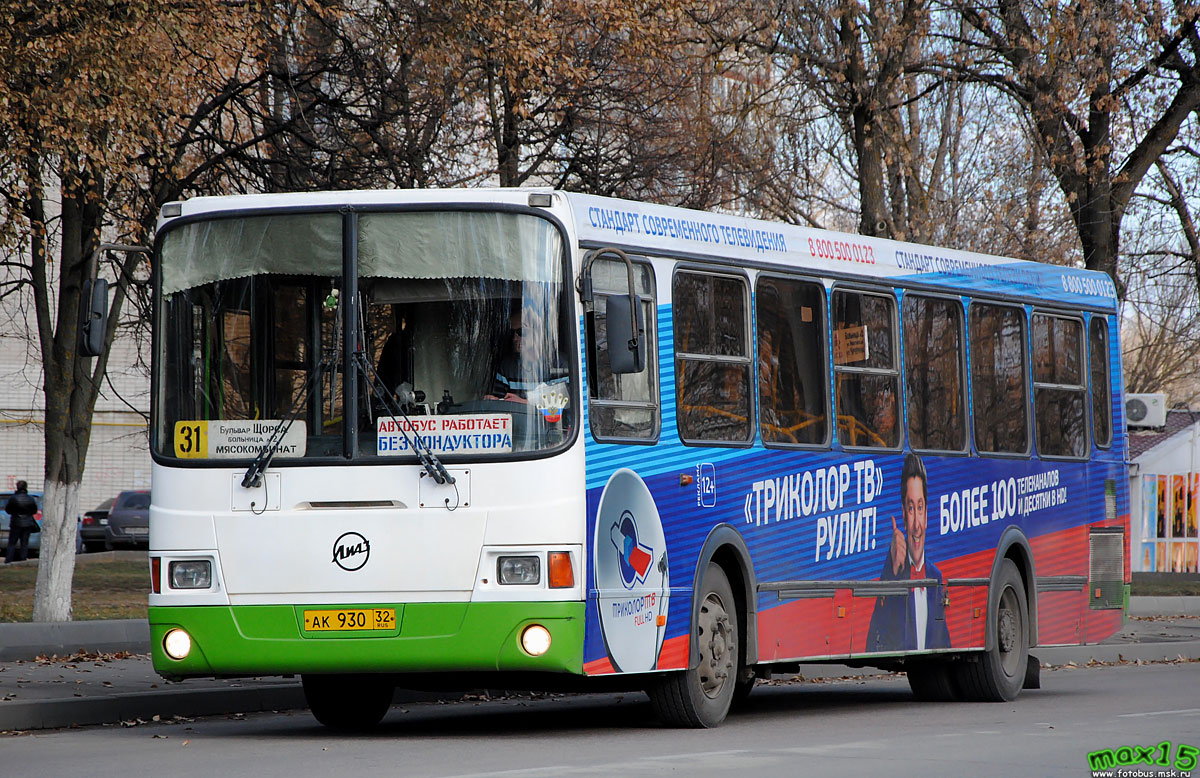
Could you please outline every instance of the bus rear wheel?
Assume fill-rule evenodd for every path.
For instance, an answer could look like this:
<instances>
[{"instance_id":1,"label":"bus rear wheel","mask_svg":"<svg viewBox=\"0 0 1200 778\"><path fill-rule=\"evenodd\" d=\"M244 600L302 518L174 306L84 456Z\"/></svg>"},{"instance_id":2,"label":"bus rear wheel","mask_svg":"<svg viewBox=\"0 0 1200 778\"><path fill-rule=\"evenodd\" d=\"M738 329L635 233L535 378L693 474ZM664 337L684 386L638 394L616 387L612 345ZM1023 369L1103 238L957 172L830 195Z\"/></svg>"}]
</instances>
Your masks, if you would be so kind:
<instances>
[{"instance_id":1,"label":"bus rear wheel","mask_svg":"<svg viewBox=\"0 0 1200 778\"><path fill-rule=\"evenodd\" d=\"M700 653L699 663L695 668L669 674L655 683L647 691L655 711L662 722L670 726L698 728L716 727L725 719L734 696L739 666L739 645L737 604L724 571L716 563L709 563L701 585L699 613L692 638Z\"/></svg>"},{"instance_id":2,"label":"bus rear wheel","mask_svg":"<svg viewBox=\"0 0 1200 778\"><path fill-rule=\"evenodd\" d=\"M1004 559L994 584L998 593L989 618L994 634L993 646L974 661L965 661L957 665L957 683L965 698L972 701L1004 702L1015 699L1023 687L1027 671L1030 629L1027 598L1023 582L1017 567L1011 560Z\"/></svg>"},{"instance_id":3,"label":"bus rear wheel","mask_svg":"<svg viewBox=\"0 0 1200 778\"><path fill-rule=\"evenodd\" d=\"M336 731L359 731L371 729L380 722L390 707L394 692L394 686L387 677L367 675L323 675L303 674L302 681L305 697L313 716L323 725Z\"/></svg>"}]
</instances>

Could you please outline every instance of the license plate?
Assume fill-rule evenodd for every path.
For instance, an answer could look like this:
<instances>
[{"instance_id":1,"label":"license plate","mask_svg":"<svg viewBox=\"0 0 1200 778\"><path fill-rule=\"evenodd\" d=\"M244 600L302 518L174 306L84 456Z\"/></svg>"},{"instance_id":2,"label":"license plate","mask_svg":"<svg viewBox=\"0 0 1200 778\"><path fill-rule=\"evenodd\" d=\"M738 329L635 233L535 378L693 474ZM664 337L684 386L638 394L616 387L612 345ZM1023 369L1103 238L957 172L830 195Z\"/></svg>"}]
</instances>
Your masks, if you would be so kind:
<instances>
[{"instance_id":1,"label":"license plate","mask_svg":"<svg viewBox=\"0 0 1200 778\"><path fill-rule=\"evenodd\" d=\"M304 611L304 631L343 631L366 630L390 630L395 628L396 622L395 608L385 609L352 609L308 610Z\"/></svg>"}]
</instances>

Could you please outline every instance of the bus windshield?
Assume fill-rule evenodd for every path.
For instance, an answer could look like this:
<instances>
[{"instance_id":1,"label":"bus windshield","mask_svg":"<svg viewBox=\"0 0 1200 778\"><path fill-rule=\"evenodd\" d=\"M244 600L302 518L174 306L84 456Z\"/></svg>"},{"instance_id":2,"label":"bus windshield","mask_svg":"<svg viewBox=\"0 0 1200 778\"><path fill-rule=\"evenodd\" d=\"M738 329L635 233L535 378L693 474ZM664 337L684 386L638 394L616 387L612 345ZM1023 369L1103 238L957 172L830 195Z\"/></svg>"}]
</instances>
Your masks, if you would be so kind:
<instances>
[{"instance_id":1,"label":"bus windshield","mask_svg":"<svg viewBox=\"0 0 1200 778\"><path fill-rule=\"evenodd\" d=\"M413 457L416 435L433 454L452 462L553 449L570 439L575 424L572 329L567 305L562 237L551 222L533 215L476 211L412 211L359 213L346 232L339 213L285 213L189 222L167 232L161 241L155 454L183 460L254 459L274 431L274 458L390 459ZM353 235L356 251L343 252L343 234ZM343 276L343 255L348 253L352 279Z\"/></svg>"}]
</instances>

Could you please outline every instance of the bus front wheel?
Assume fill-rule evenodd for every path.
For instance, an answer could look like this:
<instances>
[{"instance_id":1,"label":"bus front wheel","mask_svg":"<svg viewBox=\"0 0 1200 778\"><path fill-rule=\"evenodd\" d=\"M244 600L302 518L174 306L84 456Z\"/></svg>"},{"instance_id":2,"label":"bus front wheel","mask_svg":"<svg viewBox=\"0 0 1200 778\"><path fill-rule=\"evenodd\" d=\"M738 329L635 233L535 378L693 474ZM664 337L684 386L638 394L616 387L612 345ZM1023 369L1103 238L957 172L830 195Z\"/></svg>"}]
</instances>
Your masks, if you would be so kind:
<instances>
[{"instance_id":1,"label":"bus front wheel","mask_svg":"<svg viewBox=\"0 0 1200 778\"><path fill-rule=\"evenodd\" d=\"M1002 563L994 584L998 592L989 616L994 633L993 646L975 660L956 664L958 685L966 699L973 701L1004 702L1015 699L1023 687L1027 671L1030 627L1027 597L1021 576L1015 564L1006 558Z\"/></svg>"},{"instance_id":2,"label":"bus front wheel","mask_svg":"<svg viewBox=\"0 0 1200 778\"><path fill-rule=\"evenodd\" d=\"M692 640L699 649L700 659L696 668L672 673L659 680L647 690L656 714L667 725L681 727L706 728L717 726L725 719L734 696L739 665L739 645L737 604L724 571L716 563L709 563L701 585L699 614L693 629Z\"/></svg>"},{"instance_id":3,"label":"bus front wheel","mask_svg":"<svg viewBox=\"0 0 1200 778\"><path fill-rule=\"evenodd\" d=\"M358 731L370 729L380 722L390 707L394 692L394 686L387 678L368 675L323 675L303 674L302 681L305 697L312 714L322 724L331 729L341 731Z\"/></svg>"}]
</instances>

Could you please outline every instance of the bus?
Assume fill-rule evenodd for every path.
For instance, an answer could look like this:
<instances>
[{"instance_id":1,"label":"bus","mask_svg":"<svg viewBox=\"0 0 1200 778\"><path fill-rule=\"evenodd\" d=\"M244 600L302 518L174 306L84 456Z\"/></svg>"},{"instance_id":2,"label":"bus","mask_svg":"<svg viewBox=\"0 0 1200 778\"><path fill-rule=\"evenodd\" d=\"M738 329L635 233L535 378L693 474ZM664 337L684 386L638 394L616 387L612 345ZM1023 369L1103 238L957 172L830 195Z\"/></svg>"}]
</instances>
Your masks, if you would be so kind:
<instances>
[{"instance_id":1,"label":"bus","mask_svg":"<svg viewBox=\"0 0 1200 778\"><path fill-rule=\"evenodd\" d=\"M299 675L313 715L332 729L370 728L385 716L397 688L641 689L667 726L716 727L761 679L817 661L902 671L921 700L1007 701L1038 684L1036 646L1098 642L1121 628L1129 595L1129 514L1116 291L1108 276L1061 264L1032 262L550 189L364 191L200 197L162 206L153 248L154 301L150 622L155 669L167 678Z\"/></svg>"}]
</instances>

